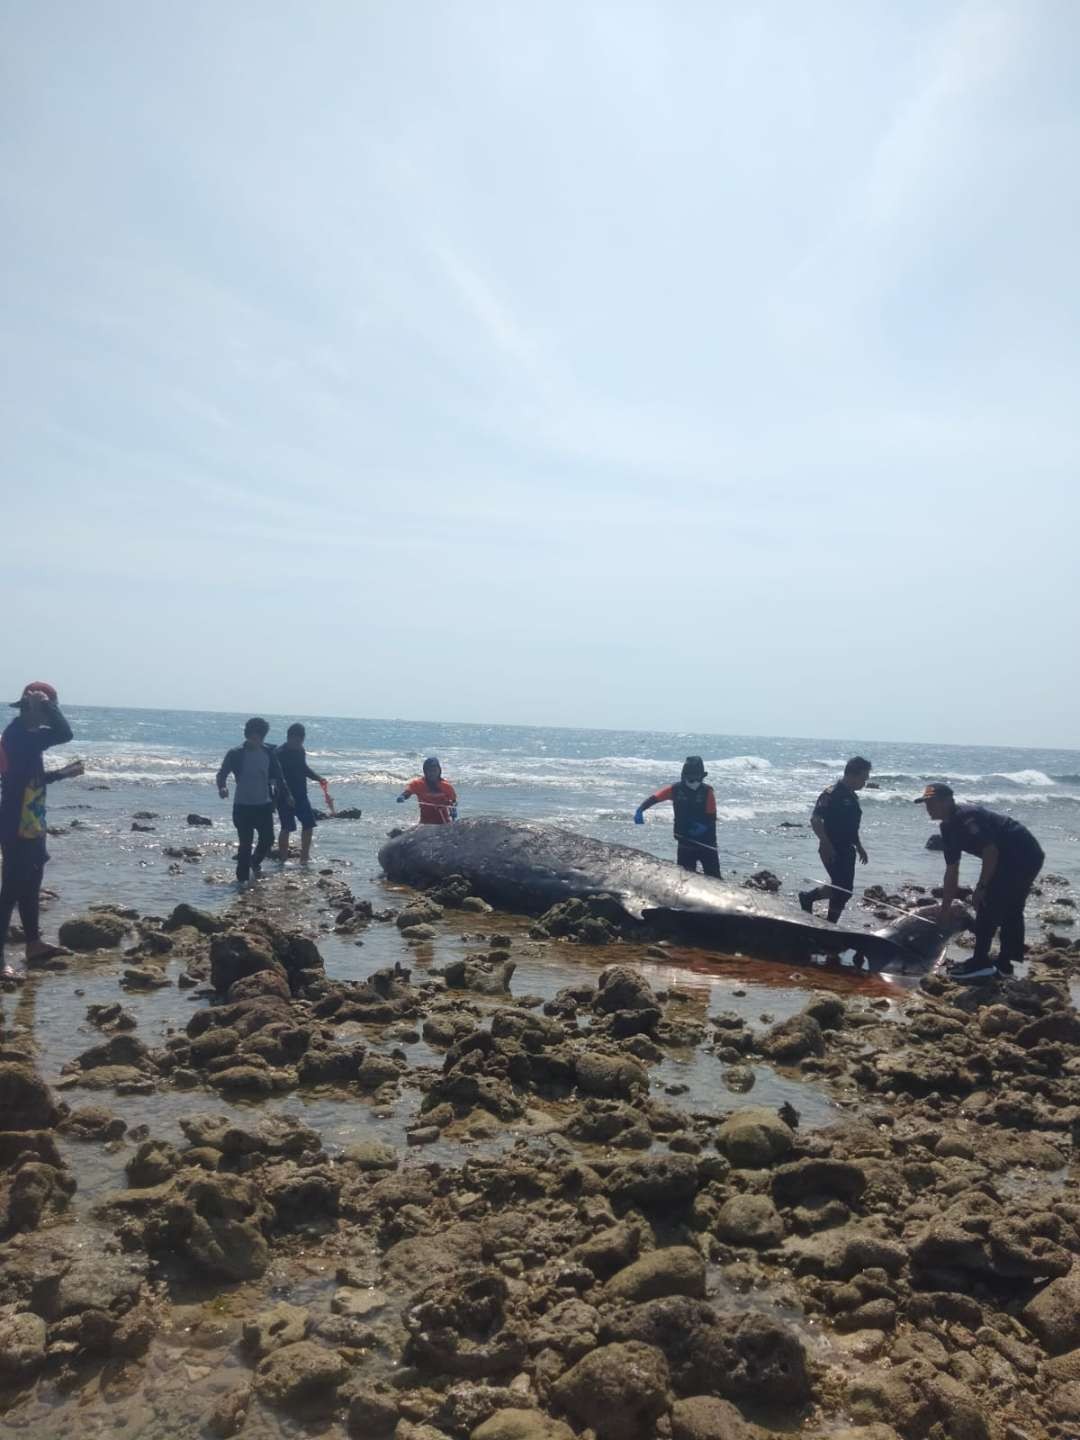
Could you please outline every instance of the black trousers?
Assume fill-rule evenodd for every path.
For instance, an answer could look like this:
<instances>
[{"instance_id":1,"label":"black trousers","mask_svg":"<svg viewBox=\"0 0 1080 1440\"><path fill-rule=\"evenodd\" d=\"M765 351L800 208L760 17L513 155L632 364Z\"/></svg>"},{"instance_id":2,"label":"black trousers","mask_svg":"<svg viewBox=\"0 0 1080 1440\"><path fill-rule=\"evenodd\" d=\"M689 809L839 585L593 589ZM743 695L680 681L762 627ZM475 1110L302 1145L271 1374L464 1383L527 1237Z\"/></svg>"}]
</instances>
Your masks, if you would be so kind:
<instances>
[{"instance_id":1,"label":"black trousers","mask_svg":"<svg viewBox=\"0 0 1080 1440\"><path fill-rule=\"evenodd\" d=\"M0 883L0 952L2 952L13 913L17 906L26 944L36 943L40 938L39 913L41 888L46 854L44 840L14 840L2 843L2 879Z\"/></svg>"},{"instance_id":2,"label":"black trousers","mask_svg":"<svg viewBox=\"0 0 1080 1440\"><path fill-rule=\"evenodd\" d=\"M995 934L1000 930L999 961L1004 962L1019 962L1023 960L1025 932L1024 914L1027 897L1042 867L1044 857L1040 854L1024 864L1001 859L988 887L984 900L976 915L974 960L987 962Z\"/></svg>"},{"instance_id":3,"label":"black trousers","mask_svg":"<svg viewBox=\"0 0 1080 1440\"><path fill-rule=\"evenodd\" d=\"M680 867L694 872L699 863L704 874L716 878L722 878L714 838L706 837L705 842L699 843L689 840L677 840L677 863Z\"/></svg>"},{"instance_id":4,"label":"black trousers","mask_svg":"<svg viewBox=\"0 0 1080 1440\"><path fill-rule=\"evenodd\" d=\"M238 881L243 882L249 878L251 865L260 866L274 845L273 803L259 805L234 804L233 817L239 840L236 873ZM252 859L252 842L257 832L258 842Z\"/></svg>"},{"instance_id":5,"label":"black trousers","mask_svg":"<svg viewBox=\"0 0 1080 1440\"><path fill-rule=\"evenodd\" d=\"M846 846L835 846L832 860L825 868L834 886L821 886L810 892L811 900L829 899L827 919L836 924L850 899L854 887L856 852L854 845Z\"/></svg>"}]
</instances>

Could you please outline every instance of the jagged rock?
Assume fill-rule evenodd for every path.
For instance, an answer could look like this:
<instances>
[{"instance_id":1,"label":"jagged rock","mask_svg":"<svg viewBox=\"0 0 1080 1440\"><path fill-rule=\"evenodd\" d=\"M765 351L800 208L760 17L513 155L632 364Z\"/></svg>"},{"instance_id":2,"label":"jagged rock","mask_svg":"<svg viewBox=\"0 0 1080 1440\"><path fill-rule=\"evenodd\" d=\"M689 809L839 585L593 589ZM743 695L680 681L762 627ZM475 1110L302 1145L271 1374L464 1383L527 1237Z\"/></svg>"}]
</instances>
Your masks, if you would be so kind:
<instances>
[{"instance_id":1,"label":"jagged rock","mask_svg":"<svg viewBox=\"0 0 1080 1440\"><path fill-rule=\"evenodd\" d=\"M319 1151L322 1142L317 1132L291 1115L261 1115L249 1125L241 1126L227 1116L197 1114L180 1118L180 1126L192 1147L217 1149L229 1157L262 1154L273 1156L295 1157Z\"/></svg>"},{"instance_id":2,"label":"jagged rock","mask_svg":"<svg viewBox=\"0 0 1080 1440\"><path fill-rule=\"evenodd\" d=\"M276 971L287 979L285 968L276 959L270 942L242 931L228 931L214 936L211 942L211 983L220 995L225 995L238 980L261 971Z\"/></svg>"},{"instance_id":3,"label":"jagged rock","mask_svg":"<svg viewBox=\"0 0 1080 1440\"><path fill-rule=\"evenodd\" d=\"M174 1147L166 1142L150 1139L140 1144L131 1160L127 1162L126 1171L129 1185L136 1188L152 1187L163 1183L175 1175L180 1165L179 1157Z\"/></svg>"},{"instance_id":4,"label":"jagged rock","mask_svg":"<svg viewBox=\"0 0 1080 1440\"><path fill-rule=\"evenodd\" d=\"M744 882L747 888L757 889L766 893L779 893L782 886L781 879L768 869L763 869L754 873Z\"/></svg>"},{"instance_id":5,"label":"jagged rock","mask_svg":"<svg viewBox=\"0 0 1080 1440\"><path fill-rule=\"evenodd\" d=\"M683 1295L703 1299L705 1292L705 1264L700 1254L689 1246L675 1246L649 1252L612 1276L603 1291L607 1299L641 1302L669 1295Z\"/></svg>"},{"instance_id":6,"label":"jagged rock","mask_svg":"<svg viewBox=\"0 0 1080 1440\"><path fill-rule=\"evenodd\" d=\"M516 969L516 963L510 959L499 963L481 962L466 958L450 962L444 967L443 974L448 989L465 989L488 995L500 996L510 994L510 982Z\"/></svg>"},{"instance_id":7,"label":"jagged rock","mask_svg":"<svg viewBox=\"0 0 1080 1440\"><path fill-rule=\"evenodd\" d=\"M289 1411L330 1408L335 1404L337 1388L347 1376L347 1367L338 1352L305 1340L275 1350L260 1363L256 1370L255 1389L260 1398L269 1405Z\"/></svg>"},{"instance_id":8,"label":"jagged rock","mask_svg":"<svg viewBox=\"0 0 1080 1440\"><path fill-rule=\"evenodd\" d=\"M767 1031L761 1042L762 1052L771 1059L785 1063L791 1063L812 1055L824 1054L824 1041L821 1026L813 1016L803 1011L775 1025Z\"/></svg>"},{"instance_id":9,"label":"jagged rock","mask_svg":"<svg viewBox=\"0 0 1080 1440\"><path fill-rule=\"evenodd\" d=\"M218 1173L195 1176L185 1187L183 1193L169 1204L160 1222L147 1228L147 1242L154 1249L179 1249L203 1272L231 1281L254 1279L265 1273L270 1253L262 1229L271 1219L271 1211L256 1184L242 1177Z\"/></svg>"},{"instance_id":10,"label":"jagged rock","mask_svg":"<svg viewBox=\"0 0 1080 1440\"><path fill-rule=\"evenodd\" d=\"M195 813L189 813L186 818L187 825L193 827L212 827L213 821L210 817L206 817Z\"/></svg>"},{"instance_id":11,"label":"jagged rock","mask_svg":"<svg viewBox=\"0 0 1080 1440\"><path fill-rule=\"evenodd\" d=\"M345 1148L341 1158L343 1163L350 1164L362 1172L383 1171L396 1170L400 1162L397 1150L393 1146L381 1141L373 1140L355 1143Z\"/></svg>"},{"instance_id":12,"label":"jagged rock","mask_svg":"<svg viewBox=\"0 0 1080 1440\"><path fill-rule=\"evenodd\" d=\"M113 1066L128 1066L145 1071L152 1069L149 1049L141 1040L129 1033L117 1033L102 1043L92 1047L77 1057L76 1063L84 1071Z\"/></svg>"},{"instance_id":13,"label":"jagged rock","mask_svg":"<svg viewBox=\"0 0 1080 1440\"><path fill-rule=\"evenodd\" d=\"M36 1161L23 1161L11 1179L0 1190L0 1232L6 1235L36 1229L50 1204L59 1209L64 1207L77 1187L74 1178L60 1167Z\"/></svg>"},{"instance_id":14,"label":"jagged rock","mask_svg":"<svg viewBox=\"0 0 1080 1440\"><path fill-rule=\"evenodd\" d=\"M32 1312L8 1313L0 1312L0 1381L15 1384L23 1384L34 1376L44 1365L46 1357L46 1325L44 1320Z\"/></svg>"},{"instance_id":15,"label":"jagged rock","mask_svg":"<svg viewBox=\"0 0 1080 1440\"><path fill-rule=\"evenodd\" d=\"M555 905L542 915L529 933L537 938L572 938L580 943L595 944L612 943L617 937L617 931L599 911L604 907L595 902L573 899Z\"/></svg>"},{"instance_id":16,"label":"jagged rock","mask_svg":"<svg viewBox=\"0 0 1080 1440\"><path fill-rule=\"evenodd\" d=\"M471 1432L469 1440L575 1440L574 1433L564 1422L553 1419L535 1410L507 1408L499 1410L487 1420Z\"/></svg>"},{"instance_id":17,"label":"jagged rock","mask_svg":"<svg viewBox=\"0 0 1080 1440\"><path fill-rule=\"evenodd\" d=\"M396 1083L401 1077L401 1073L396 1062L387 1056L369 1052L365 1057L357 1070L356 1081L359 1088L364 1091L373 1091L388 1083Z\"/></svg>"},{"instance_id":18,"label":"jagged rock","mask_svg":"<svg viewBox=\"0 0 1080 1440\"><path fill-rule=\"evenodd\" d=\"M575 1056L574 1071L577 1088L584 1093L605 1097L628 1098L639 1092L649 1090L648 1073L640 1063L623 1056L611 1056L596 1052L585 1051Z\"/></svg>"},{"instance_id":19,"label":"jagged rock","mask_svg":"<svg viewBox=\"0 0 1080 1440\"><path fill-rule=\"evenodd\" d=\"M866 1269L880 1269L891 1275L899 1274L908 1259L907 1252L902 1245L879 1234L867 1225L850 1224L805 1240L788 1241L785 1247L798 1273L820 1274L832 1279L847 1280Z\"/></svg>"},{"instance_id":20,"label":"jagged rock","mask_svg":"<svg viewBox=\"0 0 1080 1440\"><path fill-rule=\"evenodd\" d=\"M424 1041L448 1049L476 1029L476 1020L467 1015L452 1012L429 1015L423 1022L422 1033Z\"/></svg>"},{"instance_id":21,"label":"jagged rock","mask_svg":"<svg viewBox=\"0 0 1080 1440\"><path fill-rule=\"evenodd\" d=\"M72 1111L65 1117L61 1127L64 1133L74 1138L85 1140L110 1141L121 1138L127 1130L127 1123L101 1106L88 1105ZM55 1163L59 1164L59 1158Z\"/></svg>"},{"instance_id":22,"label":"jagged rock","mask_svg":"<svg viewBox=\"0 0 1080 1440\"><path fill-rule=\"evenodd\" d=\"M766 1168L791 1151L794 1143L794 1132L776 1112L761 1107L751 1107L730 1116L719 1129L716 1143L733 1165L739 1168L754 1169Z\"/></svg>"},{"instance_id":23,"label":"jagged rock","mask_svg":"<svg viewBox=\"0 0 1080 1440\"><path fill-rule=\"evenodd\" d=\"M788 1206L802 1204L811 1196L824 1195L834 1196L850 1204L859 1200L866 1189L866 1175L860 1167L849 1162L827 1158L805 1158L777 1167L771 1178L772 1193L777 1205Z\"/></svg>"},{"instance_id":24,"label":"jagged rock","mask_svg":"<svg viewBox=\"0 0 1080 1440\"><path fill-rule=\"evenodd\" d=\"M556 1403L583 1425L590 1426L602 1440L643 1440L652 1434L655 1423L668 1407L669 1376L667 1363L659 1349L635 1342L605 1345L586 1356L559 1378L551 1390Z\"/></svg>"},{"instance_id":25,"label":"jagged rock","mask_svg":"<svg viewBox=\"0 0 1080 1440\"><path fill-rule=\"evenodd\" d=\"M698 1181L697 1165L693 1157L677 1154L637 1158L623 1163L613 1169L608 1179L607 1190L614 1204L623 1207L633 1205L645 1209L675 1210L691 1201L697 1189Z\"/></svg>"},{"instance_id":26,"label":"jagged rock","mask_svg":"<svg viewBox=\"0 0 1080 1440\"><path fill-rule=\"evenodd\" d=\"M276 967L272 969L262 970L238 979L229 987L227 998L230 1003L265 998L280 999L288 1002L292 997L288 978L282 969Z\"/></svg>"},{"instance_id":27,"label":"jagged rock","mask_svg":"<svg viewBox=\"0 0 1080 1440\"><path fill-rule=\"evenodd\" d=\"M1080 1346L1080 1266L1074 1266L1067 1274L1051 1281L1022 1311L1022 1318L1050 1354L1059 1355Z\"/></svg>"},{"instance_id":28,"label":"jagged rock","mask_svg":"<svg viewBox=\"0 0 1080 1440\"><path fill-rule=\"evenodd\" d=\"M0 1131L34 1131L51 1129L59 1117L59 1111L50 1089L29 1065L11 1061L2 1061L0 1065Z\"/></svg>"},{"instance_id":29,"label":"jagged rock","mask_svg":"<svg viewBox=\"0 0 1080 1440\"><path fill-rule=\"evenodd\" d=\"M429 900L435 905L451 908L459 908L470 891L469 881L462 875L450 875L426 892Z\"/></svg>"},{"instance_id":30,"label":"jagged rock","mask_svg":"<svg viewBox=\"0 0 1080 1440\"><path fill-rule=\"evenodd\" d=\"M433 925L422 922L405 926L401 930L402 937L410 942L430 942L438 938L438 931Z\"/></svg>"},{"instance_id":31,"label":"jagged rock","mask_svg":"<svg viewBox=\"0 0 1080 1440\"><path fill-rule=\"evenodd\" d=\"M398 1421L398 1404L392 1392L382 1391L369 1386L364 1386L349 1393L348 1431L359 1440L391 1435Z\"/></svg>"},{"instance_id":32,"label":"jagged rock","mask_svg":"<svg viewBox=\"0 0 1080 1440\"><path fill-rule=\"evenodd\" d=\"M437 1281L423 1290L403 1317L410 1334L410 1353L418 1363L439 1373L478 1378L506 1373L518 1369L526 1353L525 1336L508 1322L506 1310L508 1291L505 1279L495 1271L481 1271Z\"/></svg>"},{"instance_id":33,"label":"jagged rock","mask_svg":"<svg viewBox=\"0 0 1080 1440\"><path fill-rule=\"evenodd\" d=\"M706 1395L690 1397L676 1402L671 1411L671 1426L672 1440L750 1440L751 1431L737 1409L726 1400Z\"/></svg>"},{"instance_id":34,"label":"jagged rock","mask_svg":"<svg viewBox=\"0 0 1080 1440\"><path fill-rule=\"evenodd\" d=\"M659 1008L657 997L648 982L637 972L627 966L610 966L600 973L598 990L592 1005L598 1011L605 1014L621 1011L654 1010Z\"/></svg>"},{"instance_id":35,"label":"jagged rock","mask_svg":"<svg viewBox=\"0 0 1080 1440\"><path fill-rule=\"evenodd\" d=\"M76 952L87 953L101 949L112 949L120 945L129 928L128 923L119 917L105 912L99 912L69 919L60 925L58 935L61 944Z\"/></svg>"},{"instance_id":36,"label":"jagged rock","mask_svg":"<svg viewBox=\"0 0 1080 1440\"><path fill-rule=\"evenodd\" d=\"M629 1307L611 1317L600 1338L637 1341L661 1349L669 1360L675 1392L689 1396L712 1393L731 1400L759 1400L767 1395L770 1405L801 1405L811 1393L805 1350L795 1331L781 1321L753 1312L717 1315L710 1304L676 1295Z\"/></svg>"},{"instance_id":37,"label":"jagged rock","mask_svg":"<svg viewBox=\"0 0 1080 1440\"><path fill-rule=\"evenodd\" d=\"M765 1195L745 1194L730 1197L722 1206L716 1220L716 1232L720 1238L734 1245L765 1249L780 1245L785 1235L783 1222L773 1202Z\"/></svg>"},{"instance_id":38,"label":"jagged rock","mask_svg":"<svg viewBox=\"0 0 1080 1440\"><path fill-rule=\"evenodd\" d=\"M210 935L224 932L227 928L227 922L185 902L176 905L161 927L168 932L190 926L203 934Z\"/></svg>"},{"instance_id":39,"label":"jagged rock","mask_svg":"<svg viewBox=\"0 0 1080 1440\"><path fill-rule=\"evenodd\" d=\"M245 1423L252 1393L252 1386L245 1384L236 1387L217 1398L206 1416L204 1424L207 1432L220 1440L227 1440L240 1433Z\"/></svg>"},{"instance_id":40,"label":"jagged rock","mask_svg":"<svg viewBox=\"0 0 1080 1440\"><path fill-rule=\"evenodd\" d=\"M396 916L395 922L399 930L405 930L440 919L444 913L441 906L425 898L421 897L413 901Z\"/></svg>"},{"instance_id":41,"label":"jagged rock","mask_svg":"<svg viewBox=\"0 0 1080 1440\"><path fill-rule=\"evenodd\" d=\"M306 1309L284 1302L278 1302L269 1309L258 1314L243 1324L243 1342L246 1349L258 1359L263 1359L276 1350L306 1340L312 1318Z\"/></svg>"},{"instance_id":42,"label":"jagged rock","mask_svg":"<svg viewBox=\"0 0 1080 1440\"><path fill-rule=\"evenodd\" d=\"M118 1001L111 1004L92 1004L86 1009L87 1020L98 1028L104 1030L118 1030L127 1031L136 1029L136 1019L127 1011L123 1010Z\"/></svg>"},{"instance_id":43,"label":"jagged rock","mask_svg":"<svg viewBox=\"0 0 1080 1440\"><path fill-rule=\"evenodd\" d=\"M0 1305L16 1303L21 1307L29 1305L50 1329L50 1340L68 1339L88 1354L107 1355L126 1320L139 1318L138 1304L147 1268L146 1258L119 1254L102 1244L88 1246L83 1226L64 1226L21 1235L4 1246L0 1256Z\"/></svg>"},{"instance_id":44,"label":"jagged rock","mask_svg":"<svg viewBox=\"0 0 1080 1440\"><path fill-rule=\"evenodd\" d=\"M586 1266L602 1279L630 1265L639 1255L642 1239L640 1225L627 1219L599 1232L577 1246L570 1252L569 1260Z\"/></svg>"}]
</instances>

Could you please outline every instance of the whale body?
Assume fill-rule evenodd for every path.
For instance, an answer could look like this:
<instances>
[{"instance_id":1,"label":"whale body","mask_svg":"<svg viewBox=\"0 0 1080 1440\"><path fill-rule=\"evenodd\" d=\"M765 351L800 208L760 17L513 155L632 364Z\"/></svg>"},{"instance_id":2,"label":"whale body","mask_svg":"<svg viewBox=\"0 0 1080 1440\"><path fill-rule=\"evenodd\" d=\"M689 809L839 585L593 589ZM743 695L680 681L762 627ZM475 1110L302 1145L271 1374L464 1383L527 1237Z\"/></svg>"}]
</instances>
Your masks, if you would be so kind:
<instances>
[{"instance_id":1,"label":"whale body","mask_svg":"<svg viewBox=\"0 0 1080 1440\"><path fill-rule=\"evenodd\" d=\"M942 956L949 933L921 916L907 915L877 931L844 928L809 915L783 898L691 872L645 852L539 823L480 817L445 825L418 825L390 840L379 850L379 861L389 879L422 888L458 874L466 877L473 892L500 909L536 915L570 898L593 902L632 928L640 926L643 938L660 935L731 954L795 961L852 951L863 956L874 969L926 969Z\"/></svg>"}]
</instances>

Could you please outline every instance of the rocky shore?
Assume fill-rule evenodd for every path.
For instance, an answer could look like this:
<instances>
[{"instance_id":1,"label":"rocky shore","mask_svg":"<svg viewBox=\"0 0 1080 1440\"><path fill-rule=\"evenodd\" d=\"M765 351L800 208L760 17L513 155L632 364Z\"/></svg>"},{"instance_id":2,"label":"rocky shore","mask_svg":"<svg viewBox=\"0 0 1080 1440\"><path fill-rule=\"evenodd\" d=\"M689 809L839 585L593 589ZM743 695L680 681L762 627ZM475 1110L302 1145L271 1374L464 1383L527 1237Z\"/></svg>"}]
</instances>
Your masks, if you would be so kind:
<instances>
[{"instance_id":1,"label":"rocky shore","mask_svg":"<svg viewBox=\"0 0 1080 1440\"><path fill-rule=\"evenodd\" d=\"M297 929L271 882L217 916L183 904L160 920L106 906L64 924L74 975L106 976L116 995L85 1007L86 1043L60 1065L36 1042L32 1008L58 978L45 971L5 998L0 1078L0 1432L33 1436L353 1435L411 1440L739 1440L783 1434L849 1440L1062 1440L1080 1434L1080 1207L1072 1147L1080 1122L1080 1022L1069 993L1080 945L1054 936L1032 948L1024 976L970 991L931 976L896 1006L875 980L808 992L801 1010L764 1026L649 983L603 919L562 909L529 932L452 883L375 908L330 871L312 883L318 921ZM376 930L395 933L400 959L356 982L331 978L323 963L319 930L355 945ZM764 1064L835 1098L837 1122L813 1129L791 1105L762 1106L751 1092ZM518 962L588 943L579 981L544 1000L517 993ZM672 1080L668 1060L693 1054L710 1069L709 1104ZM309 1118L323 1104L341 1107L352 1137L331 1142ZM185 1023L153 1025L154 996L176 986ZM99 1154L117 1182L84 1195L77 1176ZM431 947L452 931L461 952L436 968ZM179 1128L156 1128L165 1106Z\"/></svg>"}]
</instances>

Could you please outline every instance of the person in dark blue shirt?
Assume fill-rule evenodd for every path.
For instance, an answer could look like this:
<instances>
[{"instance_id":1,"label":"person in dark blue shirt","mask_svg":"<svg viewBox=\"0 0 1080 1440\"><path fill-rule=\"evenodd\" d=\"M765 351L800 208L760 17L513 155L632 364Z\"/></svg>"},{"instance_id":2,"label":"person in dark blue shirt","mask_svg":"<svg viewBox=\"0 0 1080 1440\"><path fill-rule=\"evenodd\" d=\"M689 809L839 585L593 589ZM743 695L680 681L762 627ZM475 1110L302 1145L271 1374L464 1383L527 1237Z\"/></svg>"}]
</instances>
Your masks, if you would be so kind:
<instances>
[{"instance_id":1,"label":"person in dark blue shirt","mask_svg":"<svg viewBox=\"0 0 1080 1440\"><path fill-rule=\"evenodd\" d=\"M914 803L925 805L930 818L939 822L946 869L940 911L942 925L946 924L959 887L959 866L963 852L981 857L982 868L972 899L976 911L975 946L972 957L950 970L950 979L979 983L999 975L1010 976L1024 955L1024 911L1028 896L1045 860L1041 846L1029 830L1013 818L974 804L957 804L950 785L933 782ZM994 936L1000 930L999 954L992 962L990 952Z\"/></svg>"},{"instance_id":2,"label":"person in dark blue shirt","mask_svg":"<svg viewBox=\"0 0 1080 1440\"><path fill-rule=\"evenodd\" d=\"M799 893L800 906L808 913L813 913L813 904L819 899L828 899L827 920L836 924L853 893L856 857L865 865L869 858L860 840L861 808L856 792L866 786L872 767L871 762L860 756L854 756L847 762L842 778L824 790L818 798L811 816L811 826L819 842L819 855L832 883Z\"/></svg>"},{"instance_id":3,"label":"person in dark blue shirt","mask_svg":"<svg viewBox=\"0 0 1080 1440\"><path fill-rule=\"evenodd\" d=\"M290 835L296 831L298 821L301 828L301 863L308 863L316 819L307 792L307 779L323 784L323 778L308 766L304 743L306 736L305 727L298 722L288 726L285 744L277 748L276 754L293 802L291 808L280 798L278 803L279 829L278 859L284 863L289 857Z\"/></svg>"},{"instance_id":4,"label":"person in dark blue shirt","mask_svg":"<svg viewBox=\"0 0 1080 1440\"><path fill-rule=\"evenodd\" d=\"M28 962L39 961L68 952L41 941L39 920L40 892L46 860L47 829L45 799L47 782L76 772L74 766L47 776L42 760L45 750L72 740L72 729L59 710L57 691L45 682L33 682L25 687L19 701L12 702L19 712L0 736L0 851L2 855L2 879L0 883L0 966L6 978L19 978L17 973L4 964L3 952L12 915L18 907Z\"/></svg>"}]
</instances>

